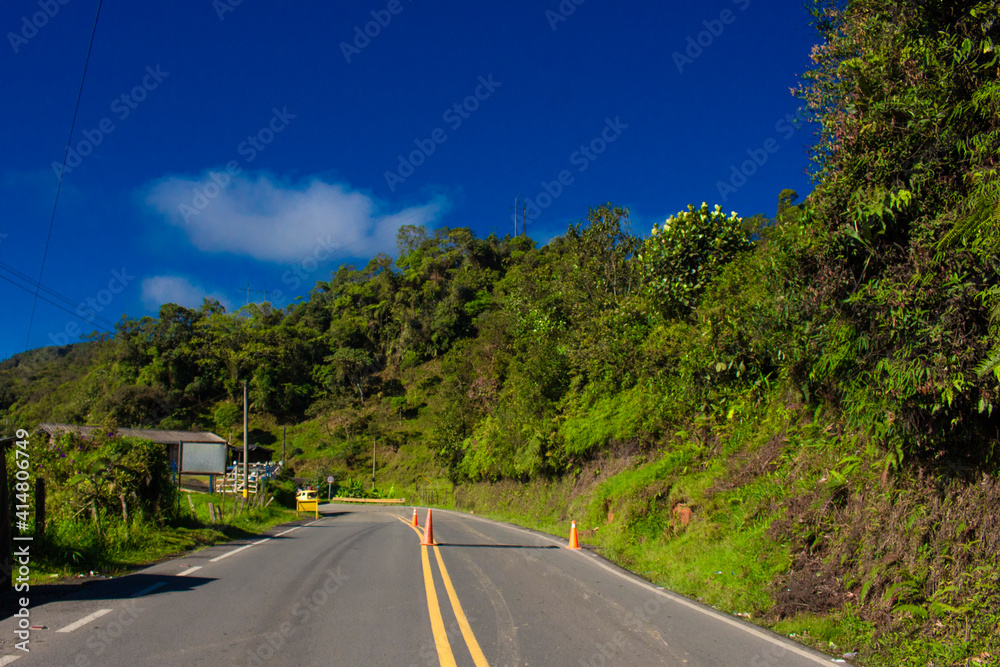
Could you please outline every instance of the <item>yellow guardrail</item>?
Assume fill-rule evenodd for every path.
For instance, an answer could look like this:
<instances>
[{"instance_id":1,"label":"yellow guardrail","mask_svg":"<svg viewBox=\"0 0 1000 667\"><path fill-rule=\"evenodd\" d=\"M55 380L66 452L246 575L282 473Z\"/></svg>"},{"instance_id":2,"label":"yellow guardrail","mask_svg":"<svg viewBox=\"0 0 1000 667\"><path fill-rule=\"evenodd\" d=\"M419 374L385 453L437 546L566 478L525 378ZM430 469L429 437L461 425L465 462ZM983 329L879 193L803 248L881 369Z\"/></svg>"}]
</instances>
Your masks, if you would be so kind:
<instances>
[{"instance_id":1,"label":"yellow guardrail","mask_svg":"<svg viewBox=\"0 0 1000 667\"><path fill-rule=\"evenodd\" d=\"M405 504L405 498L395 499L378 499L356 498L342 498L334 497L329 502L366 503L379 504L395 504L400 505Z\"/></svg>"}]
</instances>

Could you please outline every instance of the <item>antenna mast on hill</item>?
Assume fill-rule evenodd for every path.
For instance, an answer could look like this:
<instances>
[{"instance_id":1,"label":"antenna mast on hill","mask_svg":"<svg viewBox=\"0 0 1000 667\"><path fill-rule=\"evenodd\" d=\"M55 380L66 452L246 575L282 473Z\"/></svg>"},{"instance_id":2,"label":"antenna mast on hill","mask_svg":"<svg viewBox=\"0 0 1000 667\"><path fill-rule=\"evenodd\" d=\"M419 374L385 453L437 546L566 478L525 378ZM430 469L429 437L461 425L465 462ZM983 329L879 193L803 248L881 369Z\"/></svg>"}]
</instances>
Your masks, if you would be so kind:
<instances>
[{"instance_id":1,"label":"antenna mast on hill","mask_svg":"<svg viewBox=\"0 0 1000 667\"><path fill-rule=\"evenodd\" d=\"M518 216L518 207L519 201L522 213L521 215L522 223L522 233L526 234L526 203L518 197L515 197L514 204L514 237L516 238L518 234L517 218Z\"/></svg>"},{"instance_id":2,"label":"antenna mast on hill","mask_svg":"<svg viewBox=\"0 0 1000 667\"><path fill-rule=\"evenodd\" d=\"M250 293L258 294L262 294L266 297L270 295L272 292L266 289L266 281L264 285L265 289L264 290L250 289L250 283L249 280L246 288L240 288L240 291L246 291L246 298L245 305L249 305Z\"/></svg>"}]
</instances>

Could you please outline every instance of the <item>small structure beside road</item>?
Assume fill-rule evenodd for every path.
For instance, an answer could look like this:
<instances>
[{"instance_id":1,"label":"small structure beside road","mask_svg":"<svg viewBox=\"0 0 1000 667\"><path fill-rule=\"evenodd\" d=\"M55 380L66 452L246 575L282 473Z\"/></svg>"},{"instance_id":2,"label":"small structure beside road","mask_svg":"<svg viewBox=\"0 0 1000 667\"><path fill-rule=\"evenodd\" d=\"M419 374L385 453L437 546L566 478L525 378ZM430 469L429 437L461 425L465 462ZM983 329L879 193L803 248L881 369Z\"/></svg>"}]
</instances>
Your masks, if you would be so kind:
<instances>
[{"instance_id":1,"label":"small structure beside road","mask_svg":"<svg viewBox=\"0 0 1000 667\"><path fill-rule=\"evenodd\" d=\"M184 456L182 473L220 473L224 470L195 469L191 468L207 468L200 459L217 459L221 450L224 466L226 440L212 432L126 428L116 428L115 435L145 439L165 446L169 465L176 472L181 465L182 448L188 448ZM89 438L95 431L99 431L104 427L94 426L84 426L56 423L41 423L37 430L47 434L54 440L68 433L74 433L84 438Z\"/></svg>"}]
</instances>

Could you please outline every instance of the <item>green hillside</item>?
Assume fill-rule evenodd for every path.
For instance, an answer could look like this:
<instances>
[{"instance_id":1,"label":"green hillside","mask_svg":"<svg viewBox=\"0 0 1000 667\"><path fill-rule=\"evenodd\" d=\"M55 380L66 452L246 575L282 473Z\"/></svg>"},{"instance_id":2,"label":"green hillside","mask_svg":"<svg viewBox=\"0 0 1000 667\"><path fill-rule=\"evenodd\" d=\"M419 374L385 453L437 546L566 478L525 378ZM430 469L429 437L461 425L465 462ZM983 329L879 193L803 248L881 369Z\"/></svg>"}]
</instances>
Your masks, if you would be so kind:
<instances>
[{"instance_id":1,"label":"green hillside","mask_svg":"<svg viewBox=\"0 0 1000 667\"><path fill-rule=\"evenodd\" d=\"M111 339L29 352L0 364L0 407L8 429L49 421L205 429L239 440L243 381L249 383L252 440L279 449L284 426L289 464L297 477L369 480L374 446L377 485L398 495L435 500L564 534L572 517L602 553L658 583L792 635L836 655L858 651L858 665L995 664L1000 657L1000 484L997 479L1000 430L1000 319L1000 74L998 2L904 3L816 3L817 26L824 38L798 95L820 128L812 155L817 188L801 204L793 191L776 192L776 216L675 202L681 211L651 229L634 229L626 207L601 204L543 247L524 237L476 237L468 228L400 229L397 260L379 255L363 267L343 266L302 301L281 310L255 303L232 313L207 300L199 310L164 304L157 317L122 322Z\"/></svg>"}]
</instances>

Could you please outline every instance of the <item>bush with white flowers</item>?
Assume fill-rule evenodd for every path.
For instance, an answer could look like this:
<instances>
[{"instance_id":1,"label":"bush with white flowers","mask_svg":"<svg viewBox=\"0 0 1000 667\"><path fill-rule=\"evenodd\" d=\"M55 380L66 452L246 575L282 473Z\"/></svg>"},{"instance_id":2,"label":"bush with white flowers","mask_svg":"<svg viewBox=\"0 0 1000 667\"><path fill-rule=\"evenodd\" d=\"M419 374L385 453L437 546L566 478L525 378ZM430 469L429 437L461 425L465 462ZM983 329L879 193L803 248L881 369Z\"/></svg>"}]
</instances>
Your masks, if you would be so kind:
<instances>
[{"instance_id":1,"label":"bush with white flowers","mask_svg":"<svg viewBox=\"0 0 1000 667\"><path fill-rule=\"evenodd\" d=\"M702 292L719 270L739 253L753 247L753 242L744 226L743 219L734 212L727 216L717 204L712 210L704 202L699 209L690 204L687 210L670 217L660 226L654 226L637 257L645 288L658 309L668 316L682 316L688 314L697 304Z\"/></svg>"}]
</instances>

